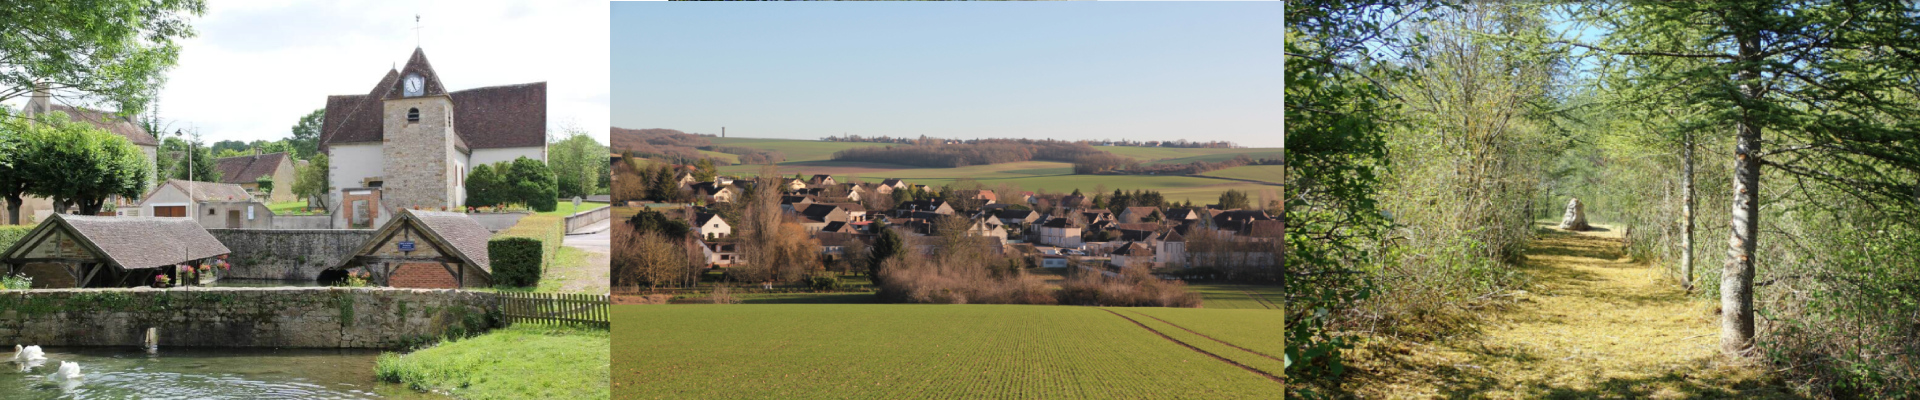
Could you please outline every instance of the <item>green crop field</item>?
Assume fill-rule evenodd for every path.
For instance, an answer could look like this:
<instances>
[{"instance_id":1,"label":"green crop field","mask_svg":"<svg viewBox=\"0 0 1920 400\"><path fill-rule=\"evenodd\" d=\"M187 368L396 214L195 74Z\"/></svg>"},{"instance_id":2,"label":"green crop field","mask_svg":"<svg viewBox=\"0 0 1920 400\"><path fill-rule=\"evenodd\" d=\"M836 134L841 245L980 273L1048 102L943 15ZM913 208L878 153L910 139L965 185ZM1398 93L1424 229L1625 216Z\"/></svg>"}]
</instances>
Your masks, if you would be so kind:
<instances>
[{"instance_id":1,"label":"green crop field","mask_svg":"<svg viewBox=\"0 0 1920 400\"><path fill-rule=\"evenodd\" d=\"M843 182L855 176L867 182L899 177L911 183L938 186L963 178L970 178L990 187L1012 182L1027 191L1070 192L1077 189L1090 193L1103 184L1108 192L1115 190L1159 190L1170 201L1192 201L1198 204L1216 202L1221 192L1231 189L1242 190L1261 200L1268 190L1278 197L1279 186L1196 176L1073 175L1070 162L1033 161L950 168L929 168L883 163L830 161L832 153L843 149L886 145L877 143L828 142L804 140L730 138L708 138L716 145L738 146L780 151L787 159L776 167L782 176L828 174ZM1254 158L1278 157L1281 150L1269 148L1231 149L1101 146L1096 148L1121 155L1159 162L1223 161L1242 153ZM1256 175L1265 170L1254 169L1247 173L1231 172L1221 175L1210 173L1204 175L1277 183L1279 175ZM740 176L758 174L763 165L734 165L720 168L721 173ZM1240 167L1221 171L1232 171L1247 167Z\"/></svg>"},{"instance_id":2,"label":"green crop field","mask_svg":"<svg viewBox=\"0 0 1920 400\"><path fill-rule=\"evenodd\" d=\"M1210 309L1270 309L1277 310L1282 297L1282 290L1277 286L1230 284L1189 284L1189 289L1201 294L1204 307Z\"/></svg>"},{"instance_id":3,"label":"green crop field","mask_svg":"<svg viewBox=\"0 0 1920 400\"><path fill-rule=\"evenodd\" d=\"M613 312L612 361L614 398L979 398L1274 399L1282 395L1277 354L1281 314L1264 310L1142 309L1063 306L846 304L824 305L682 305L616 306ZM1174 339L1215 355L1211 356L1179 344ZM1214 356L1241 363L1245 368L1224 362Z\"/></svg>"},{"instance_id":4,"label":"green crop field","mask_svg":"<svg viewBox=\"0 0 1920 400\"><path fill-rule=\"evenodd\" d=\"M1248 165L1244 166L1211 171L1199 175L1266 182L1281 183L1284 166L1280 165Z\"/></svg>"}]
</instances>

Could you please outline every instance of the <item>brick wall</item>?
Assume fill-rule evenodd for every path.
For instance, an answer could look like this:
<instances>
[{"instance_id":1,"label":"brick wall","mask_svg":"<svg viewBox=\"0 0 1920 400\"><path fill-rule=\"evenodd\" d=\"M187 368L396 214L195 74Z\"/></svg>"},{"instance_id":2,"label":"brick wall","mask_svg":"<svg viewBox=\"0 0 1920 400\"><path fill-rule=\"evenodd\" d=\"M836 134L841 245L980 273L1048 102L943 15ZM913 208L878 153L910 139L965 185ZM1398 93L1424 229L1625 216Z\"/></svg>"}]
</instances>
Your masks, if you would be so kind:
<instances>
[{"instance_id":1,"label":"brick wall","mask_svg":"<svg viewBox=\"0 0 1920 400\"><path fill-rule=\"evenodd\" d=\"M456 277L450 274L447 269L438 264L428 263L414 263L398 265L390 281L392 287L401 288L438 288L447 289L456 288ZM473 269L468 269L465 287L469 288L489 286L486 279L482 277L480 273Z\"/></svg>"}]
</instances>

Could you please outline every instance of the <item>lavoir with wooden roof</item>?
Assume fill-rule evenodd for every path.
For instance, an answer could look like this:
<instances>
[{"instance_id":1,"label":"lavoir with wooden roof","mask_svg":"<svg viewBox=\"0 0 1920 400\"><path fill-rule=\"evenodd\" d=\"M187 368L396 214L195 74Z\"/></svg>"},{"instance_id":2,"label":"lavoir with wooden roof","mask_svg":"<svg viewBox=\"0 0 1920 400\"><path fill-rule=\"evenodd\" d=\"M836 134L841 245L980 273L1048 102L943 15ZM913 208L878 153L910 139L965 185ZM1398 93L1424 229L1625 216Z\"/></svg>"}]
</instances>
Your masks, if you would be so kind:
<instances>
[{"instance_id":1,"label":"lavoir with wooden roof","mask_svg":"<svg viewBox=\"0 0 1920 400\"><path fill-rule=\"evenodd\" d=\"M0 255L0 262L7 266L9 274L19 273L31 277L33 288L117 287L144 286L150 284L154 276L167 273L180 266L197 267L231 251L197 222L183 218L88 216L53 214Z\"/></svg>"},{"instance_id":2,"label":"lavoir with wooden roof","mask_svg":"<svg viewBox=\"0 0 1920 400\"><path fill-rule=\"evenodd\" d=\"M472 218L457 212L401 210L399 214L385 224L361 247L349 255L334 271L343 272L356 269L366 274L372 283L383 286L421 288L492 287L488 241L491 233Z\"/></svg>"}]
</instances>

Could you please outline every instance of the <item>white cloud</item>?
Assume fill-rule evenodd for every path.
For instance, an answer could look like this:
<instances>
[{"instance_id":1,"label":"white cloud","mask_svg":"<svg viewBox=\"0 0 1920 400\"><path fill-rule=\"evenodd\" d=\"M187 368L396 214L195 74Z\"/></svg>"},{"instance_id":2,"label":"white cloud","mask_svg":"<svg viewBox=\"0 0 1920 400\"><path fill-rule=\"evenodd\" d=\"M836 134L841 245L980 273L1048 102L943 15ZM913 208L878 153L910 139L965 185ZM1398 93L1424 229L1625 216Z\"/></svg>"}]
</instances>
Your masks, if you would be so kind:
<instances>
[{"instance_id":1,"label":"white cloud","mask_svg":"<svg viewBox=\"0 0 1920 400\"><path fill-rule=\"evenodd\" d=\"M598 0L540 1L383 1L377 0L301 1L212 0L205 15L194 22L199 36L183 42L178 66L170 72L157 106L161 117L178 127L197 128L206 140L271 140L288 136L299 117L324 106L328 95L367 93L389 69L403 64L416 46L414 15L421 15L419 44L449 90L544 81L548 83L548 123L550 130L570 123L584 128L603 143L607 141L609 66L608 3Z\"/></svg>"}]
</instances>

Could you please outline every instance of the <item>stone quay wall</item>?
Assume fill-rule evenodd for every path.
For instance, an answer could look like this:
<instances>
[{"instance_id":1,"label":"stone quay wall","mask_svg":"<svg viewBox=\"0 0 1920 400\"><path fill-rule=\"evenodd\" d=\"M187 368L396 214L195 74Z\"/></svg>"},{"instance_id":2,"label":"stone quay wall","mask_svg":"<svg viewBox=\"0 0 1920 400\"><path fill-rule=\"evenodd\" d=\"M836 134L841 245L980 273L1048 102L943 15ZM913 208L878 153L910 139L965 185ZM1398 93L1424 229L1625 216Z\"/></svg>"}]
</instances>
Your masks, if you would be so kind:
<instances>
[{"instance_id":1,"label":"stone quay wall","mask_svg":"<svg viewBox=\"0 0 1920 400\"><path fill-rule=\"evenodd\" d=\"M346 257L370 240L376 231L369 229L348 230L342 229L208 229L213 236L232 251L229 256L232 267L222 278L287 280L313 282L323 270L343 264Z\"/></svg>"},{"instance_id":2,"label":"stone quay wall","mask_svg":"<svg viewBox=\"0 0 1920 400\"><path fill-rule=\"evenodd\" d=\"M492 293L431 289L356 288L316 288L56 289L0 292L0 342L52 346L142 346L147 328L157 328L159 346L198 347L366 348L398 348L449 335L476 333L490 328L498 318L498 300Z\"/></svg>"}]
</instances>

